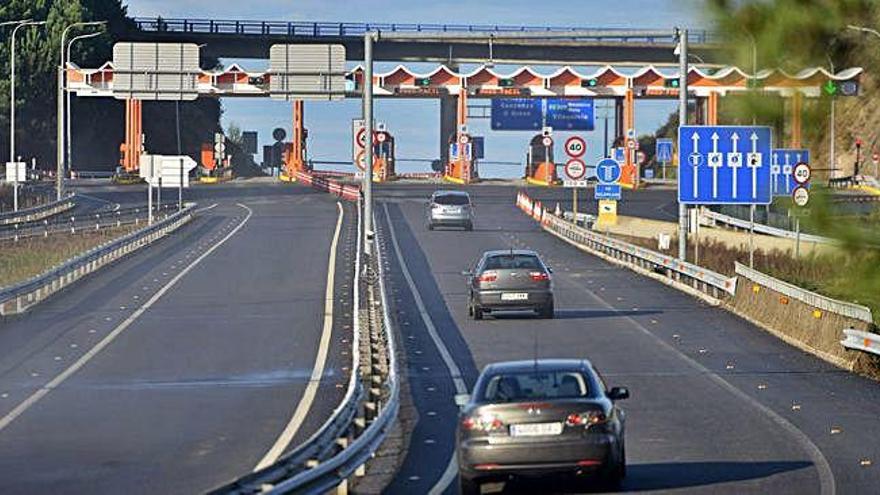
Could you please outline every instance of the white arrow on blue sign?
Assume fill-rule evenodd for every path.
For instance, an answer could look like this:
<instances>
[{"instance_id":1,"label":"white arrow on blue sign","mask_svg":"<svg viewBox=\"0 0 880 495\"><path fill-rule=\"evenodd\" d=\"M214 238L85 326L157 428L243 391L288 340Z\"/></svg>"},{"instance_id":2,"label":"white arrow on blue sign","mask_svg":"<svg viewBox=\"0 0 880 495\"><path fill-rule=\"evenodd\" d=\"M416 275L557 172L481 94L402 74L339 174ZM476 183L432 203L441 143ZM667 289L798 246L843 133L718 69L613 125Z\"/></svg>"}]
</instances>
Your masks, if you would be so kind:
<instances>
[{"instance_id":1,"label":"white arrow on blue sign","mask_svg":"<svg viewBox=\"0 0 880 495\"><path fill-rule=\"evenodd\" d=\"M680 204L768 204L772 201L771 180L771 164L772 134L770 128L761 126L681 126L679 130L679 144L680 158L678 191Z\"/></svg>"},{"instance_id":2,"label":"white arrow on blue sign","mask_svg":"<svg viewBox=\"0 0 880 495\"><path fill-rule=\"evenodd\" d=\"M655 143L656 147L655 154L656 160L660 162L671 162L673 157L673 139L657 139Z\"/></svg>"},{"instance_id":3,"label":"white arrow on blue sign","mask_svg":"<svg viewBox=\"0 0 880 495\"><path fill-rule=\"evenodd\" d=\"M810 163L810 152L806 149L772 149L771 168L771 187L773 196L790 196L794 190L798 185L793 176L794 168L798 163Z\"/></svg>"}]
</instances>

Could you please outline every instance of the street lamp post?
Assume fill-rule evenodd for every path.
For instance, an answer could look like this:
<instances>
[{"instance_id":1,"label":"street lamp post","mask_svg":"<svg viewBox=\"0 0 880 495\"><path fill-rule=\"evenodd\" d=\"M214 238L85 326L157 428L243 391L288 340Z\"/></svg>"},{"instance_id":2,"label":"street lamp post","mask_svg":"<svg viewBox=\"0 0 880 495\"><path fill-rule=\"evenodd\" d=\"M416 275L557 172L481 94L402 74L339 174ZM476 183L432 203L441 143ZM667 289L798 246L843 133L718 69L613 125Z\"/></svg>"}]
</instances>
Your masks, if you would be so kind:
<instances>
[{"instance_id":1,"label":"street lamp post","mask_svg":"<svg viewBox=\"0 0 880 495\"><path fill-rule=\"evenodd\" d=\"M72 171L72 154L71 150L72 146L72 128L71 95L68 87L66 90L66 118L65 157L65 165L68 172ZM67 47L65 63L64 68L68 67L70 64L72 46L76 41L90 38L98 36L103 33L103 30L78 36L73 38L68 42Z\"/></svg>"},{"instance_id":2,"label":"street lamp post","mask_svg":"<svg viewBox=\"0 0 880 495\"><path fill-rule=\"evenodd\" d=\"M56 138L57 142L56 165L56 199L60 200L63 192L63 178L65 169L64 122L64 101L63 94L65 83L65 58L66 38L69 31L75 28L88 26L103 25L107 21L90 21L74 23L69 25L62 31L61 41L59 49L60 51L59 62L57 70L57 134Z\"/></svg>"},{"instance_id":3,"label":"street lamp post","mask_svg":"<svg viewBox=\"0 0 880 495\"><path fill-rule=\"evenodd\" d=\"M678 39L679 69L679 125L683 126L687 125L688 77L688 51L687 53L688 32L686 28L676 29ZM688 215L687 206L679 202L678 248L678 258L681 262L686 260L686 252L688 222ZM683 166L682 160L685 157L679 156L679 169Z\"/></svg>"},{"instance_id":4,"label":"street lamp post","mask_svg":"<svg viewBox=\"0 0 880 495\"><path fill-rule=\"evenodd\" d=\"M43 25L46 21L36 21L26 20L17 23L11 35L10 64L10 163L17 163L15 148L15 63L16 59L15 54L15 37L18 29L27 26ZM18 182L17 165L13 165L16 170L14 185L14 210L18 211Z\"/></svg>"}]
</instances>

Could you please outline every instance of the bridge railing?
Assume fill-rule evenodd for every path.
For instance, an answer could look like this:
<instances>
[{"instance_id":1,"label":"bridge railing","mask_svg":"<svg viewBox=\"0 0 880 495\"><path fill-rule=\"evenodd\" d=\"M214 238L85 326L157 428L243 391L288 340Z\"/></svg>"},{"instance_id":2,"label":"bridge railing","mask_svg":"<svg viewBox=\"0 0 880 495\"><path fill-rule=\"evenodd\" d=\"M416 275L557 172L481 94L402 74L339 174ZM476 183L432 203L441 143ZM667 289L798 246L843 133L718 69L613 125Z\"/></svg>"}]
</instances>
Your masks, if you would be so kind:
<instances>
[{"instance_id":1,"label":"bridge railing","mask_svg":"<svg viewBox=\"0 0 880 495\"><path fill-rule=\"evenodd\" d=\"M483 33L538 32L547 31L561 32L568 31L581 31L585 28L549 26L526 26L483 24L388 23L311 22L301 21L265 21L209 19L156 18L136 17L134 21L140 31L156 33L187 33L303 37L323 38L358 37L372 31L407 33L460 33L464 32ZM629 28L608 29L604 27L600 30L607 33L622 32L619 38L603 36L603 41L612 41L654 44L672 42L672 28L668 37L636 37L624 34L633 30ZM708 30L691 30L689 34L689 42L697 44L705 44L717 41L717 36Z\"/></svg>"}]
</instances>

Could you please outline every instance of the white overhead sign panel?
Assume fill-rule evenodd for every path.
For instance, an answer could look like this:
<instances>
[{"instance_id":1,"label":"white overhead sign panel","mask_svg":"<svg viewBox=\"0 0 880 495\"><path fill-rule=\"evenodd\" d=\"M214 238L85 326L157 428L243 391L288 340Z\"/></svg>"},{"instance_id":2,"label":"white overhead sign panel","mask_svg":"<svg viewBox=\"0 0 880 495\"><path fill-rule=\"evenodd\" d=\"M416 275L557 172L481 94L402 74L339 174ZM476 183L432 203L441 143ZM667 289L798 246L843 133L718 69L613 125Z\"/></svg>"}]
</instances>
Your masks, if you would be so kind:
<instances>
[{"instance_id":1,"label":"white overhead sign panel","mask_svg":"<svg viewBox=\"0 0 880 495\"><path fill-rule=\"evenodd\" d=\"M337 100L345 97L345 49L343 45L333 44L277 44L270 47L270 86L270 97L285 100L302 99L325 100Z\"/></svg>"},{"instance_id":2,"label":"white overhead sign panel","mask_svg":"<svg viewBox=\"0 0 880 495\"><path fill-rule=\"evenodd\" d=\"M197 78L200 71L199 64L199 46L193 43L163 43L119 42L114 45L113 52L114 79L113 84L113 96L118 99L163 100L194 100L198 97Z\"/></svg>"}]
</instances>

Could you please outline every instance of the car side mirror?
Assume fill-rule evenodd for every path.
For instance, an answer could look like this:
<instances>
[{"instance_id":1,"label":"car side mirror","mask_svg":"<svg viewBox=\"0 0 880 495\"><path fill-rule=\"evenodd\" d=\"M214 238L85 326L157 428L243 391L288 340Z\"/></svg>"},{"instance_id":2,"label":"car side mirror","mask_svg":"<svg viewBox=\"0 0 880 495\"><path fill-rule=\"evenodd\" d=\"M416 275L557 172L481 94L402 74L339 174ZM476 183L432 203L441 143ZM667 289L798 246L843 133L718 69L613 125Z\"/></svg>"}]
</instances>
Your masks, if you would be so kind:
<instances>
[{"instance_id":1,"label":"car side mirror","mask_svg":"<svg viewBox=\"0 0 880 495\"><path fill-rule=\"evenodd\" d=\"M621 400L628 399L630 396L629 390L625 387L612 387L607 393L607 397L612 400Z\"/></svg>"},{"instance_id":2,"label":"car side mirror","mask_svg":"<svg viewBox=\"0 0 880 495\"><path fill-rule=\"evenodd\" d=\"M471 277L473 274L473 272L469 270L465 270L461 272L462 275L466 277Z\"/></svg>"},{"instance_id":3,"label":"car side mirror","mask_svg":"<svg viewBox=\"0 0 880 495\"><path fill-rule=\"evenodd\" d=\"M456 394L454 397L454 401L456 405L460 408L464 408L470 401L470 394Z\"/></svg>"},{"instance_id":4,"label":"car side mirror","mask_svg":"<svg viewBox=\"0 0 880 495\"><path fill-rule=\"evenodd\" d=\"M546 267L549 274L550 272L550 274L554 273L553 269L550 267Z\"/></svg>"}]
</instances>

